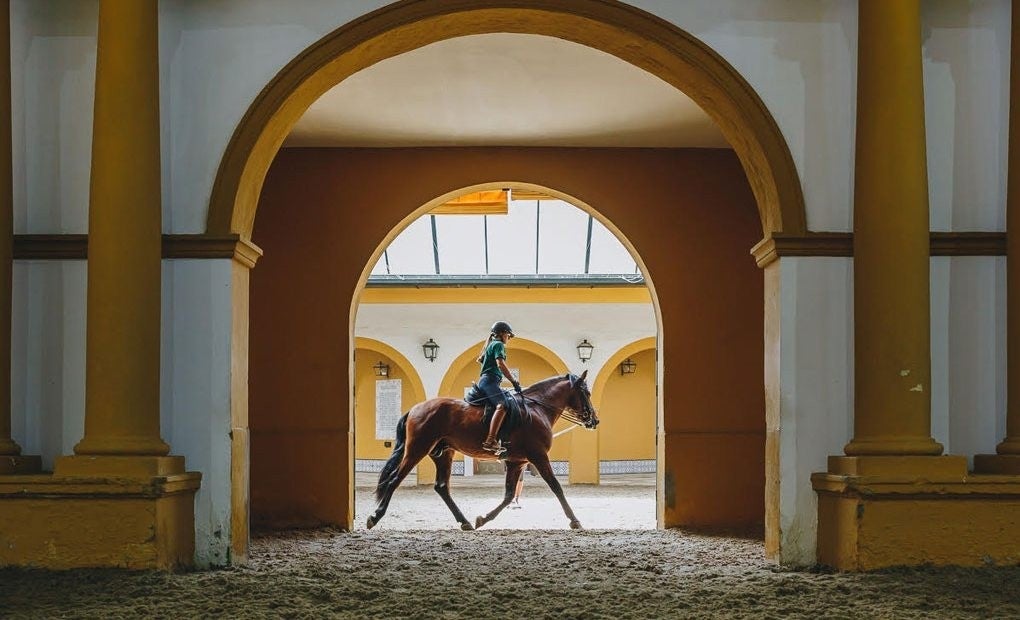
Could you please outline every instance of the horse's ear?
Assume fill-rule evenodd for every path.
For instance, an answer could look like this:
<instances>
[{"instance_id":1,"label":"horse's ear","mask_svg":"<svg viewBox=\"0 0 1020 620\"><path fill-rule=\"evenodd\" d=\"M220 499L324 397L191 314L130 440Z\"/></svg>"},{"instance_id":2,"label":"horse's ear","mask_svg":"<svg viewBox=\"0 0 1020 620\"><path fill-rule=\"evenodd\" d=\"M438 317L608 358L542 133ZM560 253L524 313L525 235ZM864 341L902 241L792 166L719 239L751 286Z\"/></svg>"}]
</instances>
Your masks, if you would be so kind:
<instances>
[{"instance_id":1,"label":"horse's ear","mask_svg":"<svg viewBox=\"0 0 1020 620\"><path fill-rule=\"evenodd\" d=\"M578 380L582 382L585 381L588 371L589 370L585 369L580 376Z\"/></svg>"}]
</instances>

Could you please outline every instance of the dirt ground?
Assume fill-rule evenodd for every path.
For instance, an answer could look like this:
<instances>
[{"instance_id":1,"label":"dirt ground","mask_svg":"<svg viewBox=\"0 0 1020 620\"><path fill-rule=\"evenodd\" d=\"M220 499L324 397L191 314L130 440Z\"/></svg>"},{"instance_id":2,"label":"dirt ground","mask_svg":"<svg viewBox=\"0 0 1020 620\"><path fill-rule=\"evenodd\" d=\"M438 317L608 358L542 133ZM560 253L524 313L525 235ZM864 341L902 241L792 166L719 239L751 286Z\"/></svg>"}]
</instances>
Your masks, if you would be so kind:
<instances>
[{"instance_id":1,"label":"dirt ground","mask_svg":"<svg viewBox=\"0 0 1020 620\"><path fill-rule=\"evenodd\" d=\"M529 618L641 619L662 618L1020 618L1020 567L900 569L867 574L837 574L814 570L785 571L764 559L762 541L756 537L654 530L654 490L647 480L631 479L596 487L567 487L567 494L578 516L588 528L631 527L570 532L555 500L538 479L528 478L521 510L508 511L480 531L462 532L431 488L401 488L380 526L368 532L362 524L372 501L367 488L358 488L358 527L352 532L321 530L260 535L253 540L250 566L180 574L107 570L80 570L61 573L13 569L0 570L0 617L5 618ZM498 502L503 483L495 479L454 482L453 495L470 519Z\"/></svg>"}]
</instances>

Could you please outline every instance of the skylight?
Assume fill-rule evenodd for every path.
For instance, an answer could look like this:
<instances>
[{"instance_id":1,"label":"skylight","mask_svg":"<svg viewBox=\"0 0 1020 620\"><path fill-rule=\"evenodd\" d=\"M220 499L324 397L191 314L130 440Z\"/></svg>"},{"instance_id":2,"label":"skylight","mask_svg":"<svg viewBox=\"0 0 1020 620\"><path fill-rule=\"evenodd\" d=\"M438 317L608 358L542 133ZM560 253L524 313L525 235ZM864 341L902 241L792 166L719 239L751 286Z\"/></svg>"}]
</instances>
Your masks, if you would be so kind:
<instances>
[{"instance_id":1,"label":"skylight","mask_svg":"<svg viewBox=\"0 0 1020 620\"><path fill-rule=\"evenodd\" d=\"M396 280L462 280L470 278L516 281L529 278L538 279L606 280L616 276L631 284L644 282L634 259L620 241L603 225L585 212L564 201L556 200L510 200L506 214L427 214L414 221L393 240L371 272L369 282L390 282Z\"/></svg>"}]
</instances>

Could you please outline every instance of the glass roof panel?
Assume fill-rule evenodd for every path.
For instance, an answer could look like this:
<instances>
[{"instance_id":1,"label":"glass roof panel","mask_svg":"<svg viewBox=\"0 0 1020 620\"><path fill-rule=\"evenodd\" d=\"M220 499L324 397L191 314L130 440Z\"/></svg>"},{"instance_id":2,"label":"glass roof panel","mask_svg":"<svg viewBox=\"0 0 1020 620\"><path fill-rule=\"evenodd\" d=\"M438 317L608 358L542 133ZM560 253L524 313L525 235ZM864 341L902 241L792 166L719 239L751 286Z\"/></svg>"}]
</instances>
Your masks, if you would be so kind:
<instances>
[{"instance_id":1,"label":"glass roof panel","mask_svg":"<svg viewBox=\"0 0 1020 620\"><path fill-rule=\"evenodd\" d=\"M395 274L435 274L434 259L430 218L426 215L415 220L394 239L387 249L390 266L390 273Z\"/></svg>"},{"instance_id":2,"label":"glass roof panel","mask_svg":"<svg viewBox=\"0 0 1020 620\"><path fill-rule=\"evenodd\" d=\"M631 274L636 273L636 262L624 246L606 227L596 220L593 224L589 273L594 274Z\"/></svg>"},{"instance_id":3,"label":"glass roof panel","mask_svg":"<svg viewBox=\"0 0 1020 620\"><path fill-rule=\"evenodd\" d=\"M538 260L540 273L573 274L584 274L584 269L588 221L589 217L587 213L563 201L542 201L539 213L540 220L539 253Z\"/></svg>"},{"instance_id":4,"label":"glass roof panel","mask_svg":"<svg viewBox=\"0 0 1020 620\"><path fill-rule=\"evenodd\" d=\"M462 275L485 274L485 256L484 221L482 216L472 215L436 215L437 238L439 251L440 273Z\"/></svg>"},{"instance_id":5,"label":"glass roof panel","mask_svg":"<svg viewBox=\"0 0 1020 620\"><path fill-rule=\"evenodd\" d=\"M488 215L489 274L535 274L536 228L536 210L534 204L511 202L508 215ZM485 273L481 270L475 273Z\"/></svg>"},{"instance_id":6,"label":"glass roof panel","mask_svg":"<svg viewBox=\"0 0 1020 620\"><path fill-rule=\"evenodd\" d=\"M414 221L394 239L371 271L371 275L380 277L421 276L455 277L474 276L528 276L549 277L574 276L584 278L589 215L569 203L555 200L511 201L506 215L469 215L459 214L425 215ZM631 276L636 273L636 265L628 250L599 221L593 220L589 275ZM436 274L432 230L434 216L440 271ZM486 270L486 238L488 242L488 270Z\"/></svg>"}]
</instances>

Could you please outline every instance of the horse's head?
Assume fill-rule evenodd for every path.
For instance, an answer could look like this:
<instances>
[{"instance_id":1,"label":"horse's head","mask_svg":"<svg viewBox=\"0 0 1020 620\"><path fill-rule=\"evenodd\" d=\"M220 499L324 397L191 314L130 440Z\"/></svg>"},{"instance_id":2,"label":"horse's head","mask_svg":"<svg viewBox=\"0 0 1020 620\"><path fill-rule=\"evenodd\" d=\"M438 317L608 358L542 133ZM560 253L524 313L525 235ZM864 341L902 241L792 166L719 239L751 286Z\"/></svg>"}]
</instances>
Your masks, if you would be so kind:
<instances>
[{"instance_id":1,"label":"horse's head","mask_svg":"<svg viewBox=\"0 0 1020 620\"><path fill-rule=\"evenodd\" d=\"M585 380L587 375L587 369L579 377L568 373L566 378L570 381L571 389L567 405L567 409L574 413L585 427L591 429L596 428L599 422L595 409L591 402L591 392Z\"/></svg>"}]
</instances>

